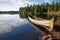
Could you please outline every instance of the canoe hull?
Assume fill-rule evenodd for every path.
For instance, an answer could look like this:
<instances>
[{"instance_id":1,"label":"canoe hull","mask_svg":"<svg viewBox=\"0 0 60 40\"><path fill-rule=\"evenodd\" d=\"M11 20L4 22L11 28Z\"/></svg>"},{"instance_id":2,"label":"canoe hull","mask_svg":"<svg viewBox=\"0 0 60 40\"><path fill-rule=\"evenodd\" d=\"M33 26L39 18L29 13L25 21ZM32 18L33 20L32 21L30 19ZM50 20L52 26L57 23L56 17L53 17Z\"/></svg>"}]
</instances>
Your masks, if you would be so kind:
<instances>
[{"instance_id":1,"label":"canoe hull","mask_svg":"<svg viewBox=\"0 0 60 40\"><path fill-rule=\"evenodd\" d=\"M53 27L53 23L54 19L53 18L50 20L36 20L32 18L29 16L28 17L29 21L34 24L41 26L45 28L49 31L52 31Z\"/></svg>"},{"instance_id":2,"label":"canoe hull","mask_svg":"<svg viewBox=\"0 0 60 40\"><path fill-rule=\"evenodd\" d=\"M53 32L49 31L43 27L35 24L33 23L29 20L31 25L32 25L32 27L38 31L41 35L46 35L53 34L51 33Z\"/></svg>"}]
</instances>

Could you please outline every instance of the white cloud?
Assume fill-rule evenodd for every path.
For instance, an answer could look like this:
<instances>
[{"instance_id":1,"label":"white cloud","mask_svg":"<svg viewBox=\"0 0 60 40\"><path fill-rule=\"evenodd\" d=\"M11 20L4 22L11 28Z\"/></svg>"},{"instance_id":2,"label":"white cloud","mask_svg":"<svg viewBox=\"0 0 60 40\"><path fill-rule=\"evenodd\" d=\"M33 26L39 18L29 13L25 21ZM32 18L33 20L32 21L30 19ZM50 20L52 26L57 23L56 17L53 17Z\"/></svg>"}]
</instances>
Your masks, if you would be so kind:
<instances>
[{"instance_id":1,"label":"white cloud","mask_svg":"<svg viewBox=\"0 0 60 40\"><path fill-rule=\"evenodd\" d=\"M5 2L10 0L0 0L0 2L4 2L3 1Z\"/></svg>"},{"instance_id":2,"label":"white cloud","mask_svg":"<svg viewBox=\"0 0 60 40\"><path fill-rule=\"evenodd\" d=\"M50 1L49 0L45 0L46 3Z\"/></svg>"},{"instance_id":3,"label":"white cloud","mask_svg":"<svg viewBox=\"0 0 60 40\"><path fill-rule=\"evenodd\" d=\"M2 1L3 3L0 3L0 10L1 11L9 10L7 11L12 10L19 10L19 7L23 7L27 5L28 4L32 5L33 4L38 4L36 3L27 1L27 0L1 0L0 2ZM5 1L7 3L4 3Z\"/></svg>"},{"instance_id":4,"label":"white cloud","mask_svg":"<svg viewBox=\"0 0 60 40\"><path fill-rule=\"evenodd\" d=\"M30 5L37 4L39 4L37 2L33 2L25 1L25 3Z\"/></svg>"}]
</instances>

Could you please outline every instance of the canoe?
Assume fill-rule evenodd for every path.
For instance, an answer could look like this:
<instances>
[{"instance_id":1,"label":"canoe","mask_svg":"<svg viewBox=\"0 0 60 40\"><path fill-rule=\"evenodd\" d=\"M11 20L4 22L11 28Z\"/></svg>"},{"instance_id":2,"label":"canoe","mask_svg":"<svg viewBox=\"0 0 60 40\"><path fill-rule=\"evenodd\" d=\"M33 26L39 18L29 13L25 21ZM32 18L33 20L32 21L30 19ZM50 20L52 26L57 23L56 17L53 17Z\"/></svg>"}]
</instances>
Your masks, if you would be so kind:
<instances>
[{"instance_id":1,"label":"canoe","mask_svg":"<svg viewBox=\"0 0 60 40\"><path fill-rule=\"evenodd\" d=\"M49 31L52 31L54 22L54 17L49 20L41 19L43 18L38 18L34 16L30 15L28 15L28 20L34 24L41 26Z\"/></svg>"}]
</instances>

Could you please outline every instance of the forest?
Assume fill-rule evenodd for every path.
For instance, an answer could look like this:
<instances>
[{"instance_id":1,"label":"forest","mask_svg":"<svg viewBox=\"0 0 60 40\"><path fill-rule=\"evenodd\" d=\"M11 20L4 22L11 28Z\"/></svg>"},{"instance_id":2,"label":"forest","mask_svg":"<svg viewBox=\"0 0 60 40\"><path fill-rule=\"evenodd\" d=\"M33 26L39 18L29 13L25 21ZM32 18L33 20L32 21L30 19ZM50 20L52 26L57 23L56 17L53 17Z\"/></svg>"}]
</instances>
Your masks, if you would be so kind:
<instances>
[{"instance_id":1,"label":"forest","mask_svg":"<svg viewBox=\"0 0 60 40\"><path fill-rule=\"evenodd\" d=\"M34 15L34 16L41 17L42 16L44 17L45 16L45 17L48 16L49 17L49 14L51 16L53 12L54 16L57 16L58 13L58 16L60 16L60 2L52 2L50 5L49 3L46 3L45 2L41 4L38 4L36 5L37 4L29 5L28 3L26 7L21 7L19 8L19 14L21 18L26 18L28 14ZM44 15L41 15L44 14ZM51 14L51 15L50 14ZM56 15L55 15L56 14Z\"/></svg>"}]
</instances>

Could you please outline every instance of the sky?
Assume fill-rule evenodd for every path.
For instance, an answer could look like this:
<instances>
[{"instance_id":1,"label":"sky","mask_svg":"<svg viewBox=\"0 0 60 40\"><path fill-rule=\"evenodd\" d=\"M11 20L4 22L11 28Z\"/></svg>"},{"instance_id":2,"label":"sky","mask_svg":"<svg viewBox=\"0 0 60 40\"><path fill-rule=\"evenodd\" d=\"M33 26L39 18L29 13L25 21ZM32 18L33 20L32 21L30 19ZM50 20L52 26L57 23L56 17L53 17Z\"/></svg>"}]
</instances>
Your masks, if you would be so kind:
<instances>
[{"instance_id":1,"label":"sky","mask_svg":"<svg viewBox=\"0 0 60 40\"><path fill-rule=\"evenodd\" d=\"M18 11L20 7L24 7L28 5L27 4L33 5L34 4L40 4L44 2L48 3L46 2L51 3L52 1L57 2L59 2L60 0L0 0L0 11Z\"/></svg>"}]
</instances>

